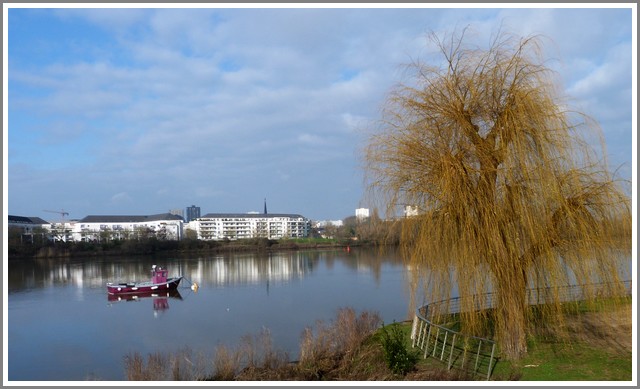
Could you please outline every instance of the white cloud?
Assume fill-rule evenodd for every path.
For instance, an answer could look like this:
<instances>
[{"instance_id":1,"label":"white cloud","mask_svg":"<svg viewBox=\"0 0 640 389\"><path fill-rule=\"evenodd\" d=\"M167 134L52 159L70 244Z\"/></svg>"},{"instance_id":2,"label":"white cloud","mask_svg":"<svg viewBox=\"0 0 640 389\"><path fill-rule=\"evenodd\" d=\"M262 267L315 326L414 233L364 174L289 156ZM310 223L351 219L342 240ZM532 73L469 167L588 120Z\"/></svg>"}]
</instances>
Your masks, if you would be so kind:
<instances>
[{"instance_id":1,"label":"white cloud","mask_svg":"<svg viewBox=\"0 0 640 389\"><path fill-rule=\"evenodd\" d=\"M74 10L55 11L68 24L83 20L99 27L109 41L96 41L92 53L68 55L65 60L10 68L10 110L53 123L40 129L43 139L66 136L65 150L92 150L77 171L98 172L93 179L84 174L86 186L122 188L121 192L103 202L129 201L134 206L146 188L155 188L168 177L184 190L185 203L191 203L190 197L241 200L239 193L256 184L296 196L306 196L295 183L312 177L320 185L330 186L338 182L348 182L347 192L356 197L360 183L351 183L360 131L375 122L389 89L402 78L402 65L416 58L428 58L426 34L431 30L448 31L471 24L478 40L486 43L502 22L507 29L524 34L540 32L548 36L546 50L559 60L552 63L568 84L568 93L607 124L605 131L631 132L622 123L630 119L630 35L628 23L618 21L625 11L522 9L328 10L217 10ZM344 207L350 211L360 198L344 198ZM309 202L325 209L333 207L317 199ZM177 207L173 204L154 207L161 210ZM266 178L272 175L280 185L276 186ZM20 148L14 155L34 152ZM48 152L61 152L61 144ZM27 57L13 63L29 63ZM343 217L339 214L318 217Z\"/></svg>"},{"instance_id":2,"label":"white cloud","mask_svg":"<svg viewBox=\"0 0 640 389\"><path fill-rule=\"evenodd\" d=\"M305 133L298 135L298 141L301 143L312 145L321 145L326 143L326 138L323 138L317 135L316 135Z\"/></svg>"},{"instance_id":3,"label":"white cloud","mask_svg":"<svg viewBox=\"0 0 640 389\"><path fill-rule=\"evenodd\" d=\"M278 170L276 173L280 181L289 181L289 180L291 177L292 176L288 173L281 170Z\"/></svg>"},{"instance_id":4,"label":"white cloud","mask_svg":"<svg viewBox=\"0 0 640 389\"><path fill-rule=\"evenodd\" d=\"M111 197L111 201L114 203L120 203L129 202L132 200L128 193L124 192L120 192L115 194Z\"/></svg>"},{"instance_id":5,"label":"white cloud","mask_svg":"<svg viewBox=\"0 0 640 389\"><path fill-rule=\"evenodd\" d=\"M603 123L614 121L630 121L632 108L631 104L632 88L630 77L631 73L631 46L627 42L607 48L604 60L600 63L594 63L592 69L567 89L567 93L576 99L583 109ZM620 131L620 129L606 127L606 131Z\"/></svg>"},{"instance_id":6,"label":"white cloud","mask_svg":"<svg viewBox=\"0 0 640 389\"><path fill-rule=\"evenodd\" d=\"M132 27L139 23L143 22L148 15L149 11L139 8L128 8L124 9L114 8L62 8L58 9L54 9L53 13L64 20L71 21L74 19L84 19L105 29L120 32Z\"/></svg>"}]
</instances>

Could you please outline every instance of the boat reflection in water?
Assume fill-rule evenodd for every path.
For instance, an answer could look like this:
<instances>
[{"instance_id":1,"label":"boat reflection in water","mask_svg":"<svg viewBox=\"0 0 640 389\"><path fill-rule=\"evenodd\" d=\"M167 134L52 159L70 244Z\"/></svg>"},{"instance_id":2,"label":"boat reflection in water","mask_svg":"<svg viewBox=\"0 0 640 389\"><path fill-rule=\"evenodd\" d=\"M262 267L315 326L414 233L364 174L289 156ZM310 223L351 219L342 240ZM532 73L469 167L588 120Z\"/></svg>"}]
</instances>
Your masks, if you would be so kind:
<instances>
[{"instance_id":1,"label":"boat reflection in water","mask_svg":"<svg viewBox=\"0 0 640 389\"><path fill-rule=\"evenodd\" d=\"M153 298L153 306L154 316L156 316L160 313L168 309L169 309L169 299L171 298L179 300L183 299L178 289L159 292L142 292L133 294L113 295L108 293L108 301L111 303L120 302L139 301L146 298Z\"/></svg>"}]
</instances>

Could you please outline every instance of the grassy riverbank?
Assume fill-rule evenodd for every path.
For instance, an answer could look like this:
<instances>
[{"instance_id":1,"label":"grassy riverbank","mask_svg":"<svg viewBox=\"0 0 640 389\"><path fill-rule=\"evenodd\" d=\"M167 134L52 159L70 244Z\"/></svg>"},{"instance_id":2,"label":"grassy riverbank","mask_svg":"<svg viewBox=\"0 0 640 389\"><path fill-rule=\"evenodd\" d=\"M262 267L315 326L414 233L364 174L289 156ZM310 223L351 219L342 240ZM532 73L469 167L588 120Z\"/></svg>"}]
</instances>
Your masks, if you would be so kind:
<instances>
[{"instance_id":1,"label":"grassy riverbank","mask_svg":"<svg viewBox=\"0 0 640 389\"><path fill-rule=\"evenodd\" d=\"M568 318L565 328L569 336L565 339L547 331L539 331L528 340L528 356L516 363L502 362L497 364L493 375L497 377L520 376L520 380L536 381L627 381L632 379L632 298L630 297L616 304L600 306L596 311L585 311Z\"/></svg>"},{"instance_id":2,"label":"grassy riverbank","mask_svg":"<svg viewBox=\"0 0 640 389\"><path fill-rule=\"evenodd\" d=\"M246 336L235 349L220 345L212 361L186 350L172 355L153 354L146 357L134 352L125 358L126 377L130 380L176 380L277 381L300 380L354 381L377 380L437 381L482 380L486 378L448 368L439 359L418 357L415 365L404 374L393 372L388 363L388 348L383 341L389 327L381 328L379 317L374 313L365 312L358 315L350 309L342 309L332 323L317 322L315 329L308 328L302 335L299 361L291 362L287 354L276 350L273 346L268 331L254 337ZM567 340L560 340L547 331L534 334L529 341L529 353L524 359L515 363L498 360L490 380L553 381L628 381L632 379L631 298L620 304L594 312L583 312L569 320L566 328L572 336ZM412 349L409 337L411 322L403 322L400 326L404 350L394 349L396 354L400 351L410 354L417 353L417 349Z\"/></svg>"}]
</instances>

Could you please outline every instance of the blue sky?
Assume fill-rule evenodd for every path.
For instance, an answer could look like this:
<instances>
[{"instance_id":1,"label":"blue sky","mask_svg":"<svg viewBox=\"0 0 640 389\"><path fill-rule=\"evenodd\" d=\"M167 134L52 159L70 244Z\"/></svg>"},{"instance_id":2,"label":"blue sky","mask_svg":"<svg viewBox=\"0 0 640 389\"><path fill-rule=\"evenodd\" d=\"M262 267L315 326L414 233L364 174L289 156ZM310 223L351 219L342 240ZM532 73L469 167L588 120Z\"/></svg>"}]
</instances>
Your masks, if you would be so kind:
<instances>
[{"instance_id":1,"label":"blue sky","mask_svg":"<svg viewBox=\"0 0 640 389\"><path fill-rule=\"evenodd\" d=\"M265 197L271 213L298 213L315 220L338 219L353 215L356 207L367 207L360 152L391 88L403 79L402 65L430 54L426 36L429 31L444 32L469 25L478 44L486 44L499 27L520 35L543 34L549 66L557 72L570 103L594 117L601 124L611 165L623 179L632 179L632 45L632 10L611 8L499 8L418 8L292 9L217 9L94 8L10 8L5 26L8 75L4 133L9 147L4 162L7 179L8 213L56 221L60 216L42 211L65 209L73 219L92 214L155 214L196 204L206 213L260 211Z\"/></svg>"}]
</instances>

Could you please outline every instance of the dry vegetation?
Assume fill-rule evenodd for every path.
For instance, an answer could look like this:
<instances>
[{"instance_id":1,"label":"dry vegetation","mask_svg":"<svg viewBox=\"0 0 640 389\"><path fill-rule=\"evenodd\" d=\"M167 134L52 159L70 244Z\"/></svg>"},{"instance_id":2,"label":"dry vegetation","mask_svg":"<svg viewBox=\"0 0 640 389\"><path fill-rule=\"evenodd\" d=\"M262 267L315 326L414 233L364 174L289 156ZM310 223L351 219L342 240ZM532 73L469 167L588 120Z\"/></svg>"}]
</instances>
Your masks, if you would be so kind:
<instances>
[{"instance_id":1,"label":"dry vegetation","mask_svg":"<svg viewBox=\"0 0 640 389\"><path fill-rule=\"evenodd\" d=\"M339 311L335 319L330 324L318 320L314 328L306 328L301 337L299 361L291 362L287 354L273 348L269 331L265 330L256 336L244 336L239 346L235 348L220 346L216 348L213 360L186 350L170 355L156 353L148 355L146 359L138 353L133 353L125 358L126 380L209 380L232 381L282 381L295 380L314 381L319 380L338 381L391 380L456 380L466 378L455 372L449 372L442 366L419 366L405 376L392 373L385 363L382 348L376 332L382 323L377 313L363 312L357 315L353 309L345 308Z\"/></svg>"}]
</instances>

